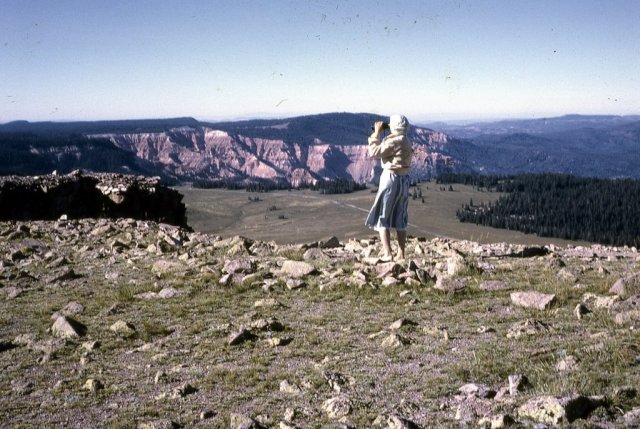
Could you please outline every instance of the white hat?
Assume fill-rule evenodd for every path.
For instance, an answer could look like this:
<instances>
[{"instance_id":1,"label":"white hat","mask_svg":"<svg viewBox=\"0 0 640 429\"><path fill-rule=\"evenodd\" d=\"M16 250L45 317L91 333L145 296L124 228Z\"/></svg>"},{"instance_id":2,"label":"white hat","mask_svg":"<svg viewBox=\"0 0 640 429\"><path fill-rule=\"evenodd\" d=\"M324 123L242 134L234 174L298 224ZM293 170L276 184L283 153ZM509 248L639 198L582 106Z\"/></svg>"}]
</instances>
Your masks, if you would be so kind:
<instances>
[{"instance_id":1,"label":"white hat","mask_svg":"<svg viewBox=\"0 0 640 429\"><path fill-rule=\"evenodd\" d=\"M395 114L390 116L389 125L391 132L395 134L401 134L406 135L409 129L409 122L405 116Z\"/></svg>"}]
</instances>

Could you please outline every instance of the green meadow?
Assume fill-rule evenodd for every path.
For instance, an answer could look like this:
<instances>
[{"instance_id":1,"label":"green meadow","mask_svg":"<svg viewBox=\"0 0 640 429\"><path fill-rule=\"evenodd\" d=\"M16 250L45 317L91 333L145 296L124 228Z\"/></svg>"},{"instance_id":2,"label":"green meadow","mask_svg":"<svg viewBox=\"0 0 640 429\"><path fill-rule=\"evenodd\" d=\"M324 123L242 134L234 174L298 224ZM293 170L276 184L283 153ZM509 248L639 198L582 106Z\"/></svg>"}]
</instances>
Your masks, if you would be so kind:
<instances>
[{"instance_id":1,"label":"green meadow","mask_svg":"<svg viewBox=\"0 0 640 429\"><path fill-rule=\"evenodd\" d=\"M197 231L217 234L223 236L241 235L249 238L280 243L303 243L317 241L334 235L342 241L354 238L366 238L376 233L363 224L375 197L374 188L347 194L324 195L310 190L275 191L266 193L254 193L243 190L201 189L179 187L175 188L184 195L189 225ZM525 234L518 232L459 222L456 217L456 210L473 199L474 204L493 202L499 198L499 193L480 191L464 185L446 185L446 190L441 190L441 185L431 181L417 185L421 189L424 203L421 198L409 200L409 236L433 238L437 236L488 243L503 242L542 245L552 243L558 245L579 244L583 243Z\"/></svg>"}]
</instances>

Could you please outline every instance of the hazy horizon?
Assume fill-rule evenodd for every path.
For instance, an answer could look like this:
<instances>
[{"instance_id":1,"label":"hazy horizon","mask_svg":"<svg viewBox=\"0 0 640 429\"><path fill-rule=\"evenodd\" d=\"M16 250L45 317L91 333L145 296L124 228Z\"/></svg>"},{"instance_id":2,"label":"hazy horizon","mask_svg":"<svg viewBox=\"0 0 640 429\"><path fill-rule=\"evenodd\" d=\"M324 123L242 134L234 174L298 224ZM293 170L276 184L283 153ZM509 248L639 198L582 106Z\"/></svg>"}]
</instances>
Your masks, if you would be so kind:
<instances>
[{"instance_id":1,"label":"hazy horizon","mask_svg":"<svg viewBox=\"0 0 640 429\"><path fill-rule=\"evenodd\" d=\"M26 119L17 119L5 122L0 122L0 125L5 125L9 123L25 121L30 123L47 122L57 123L80 122L104 122L156 120L165 120L183 118L190 118L200 122L209 123L232 122L236 122L258 120L273 120L286 119L304 116L310 116L339 113L358 114L379 114L372 112L321 112L317 113L309 113L293 114L286 116L253 116L211 119L205 118L199 118L191 115L156 117L129 117L97 119L61 119L37 121ZM494 117L446 117L438 119L437 115L423 119L416 119L410 118L412 123L417 124L442 123L453 125L460 125L476 123L489 123L503 121L531 120L557 118L569 116L600 116L629 117L640 116L640 109L638 113L622 114L601 114L579 113L573 112L550 116L536 116L532 117L516 116Z\"/></svg>"},{"instance_id":2,"label":"hazy horizon","mask_svg":"<svg viewBox=\"0 0 640 429\"><path fill-rule=\"evenodd\" d=\"M227 1L192 0L179 2L83 1L7 0L0 3L0 124L18 120L54 122L189 117L211 122L257 118L280 118L329 112L403 113L414 122L463 121L556 117L567 114L630 115L639 113L640 99L640 3L634 0L500 1L477 2L409 1Z\"/></svg>"}]
</instances>

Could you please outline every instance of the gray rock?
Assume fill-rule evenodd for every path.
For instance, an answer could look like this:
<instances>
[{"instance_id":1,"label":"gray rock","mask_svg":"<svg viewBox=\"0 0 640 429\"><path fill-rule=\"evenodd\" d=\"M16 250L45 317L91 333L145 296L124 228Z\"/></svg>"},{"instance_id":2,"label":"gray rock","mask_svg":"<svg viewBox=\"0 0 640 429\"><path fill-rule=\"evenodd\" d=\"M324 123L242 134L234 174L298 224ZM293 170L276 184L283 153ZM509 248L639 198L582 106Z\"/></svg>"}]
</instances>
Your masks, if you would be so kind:
<instances>
[{"instance_id":1,"label":"gray rock","mask_svg":"<svg viewBox=\"0 0 640 429\"><path fill-rule=\"evenodd\" d=\"M165 299L169 299L177 296L180 295L180 291L174 288L170 287L165 287L167 288L164 288L157 294L158 298Z\"/></svg>"},{"instance_id":2,"label":"gray rock","mask_svg":"<svg viewBox=\"0 0 640 429\"><path fill-rule=\"evenodd\" d=\"M489 427L493 429L507 428L512 426L516 422L510 415L506 414L499 414L493 416L485 417L481 418L478 422L478 427Z\"/></svg>"},{"instance_id":3,"label":"gray rock","mask_svg":"<svg viewBox=\"0 0 640 429\"><path fill-rule=\"evenodd\" d=\"M596 309L610 309L620 300L620 296L616 295L612 296L602 296L591 293L585 293L582 298L582 303L591 308Z\"/></svg>"},{"instance_id":4,"label":"gray rock","mask_svg":"<svg viewBox=\"0 0 640 429\"><path fill-rule=\"evenodd\" d=\"M251 334L247 329L242 329L239 331L231 334L228 339L228 345L238 345L256 338L255 335Z\"/></svg>"},{"instance_id":5,"label":"gray rock","mask_svg":"<svg viewBox=\"0 0 640 429\"><path fill-rule=\"evenodd\" d=\"M52 320L56 320L59 316L73 316L81 313L84 309L83 305L74 301L67 303L60 311L54 313L51 317Z\"/></svg>"},{"instance_id":6,"label":"gray rock","mask_svg":"<svg viewBox=\"0 0 640 429\"><path fill-rule=\"evenodd\" d=\"M95 392L104 388L104 386L102 382L98 380L94 379L87 379L83 386L83 390L88 390L92 392Z\"/></svg>"},{"instance_id":7,"label":"gray rock","mask_svg":"<svg viewBox=\"0 0 640 429\"><path fill-rule=\"evenodd\" d=\"M399 274L404 271L402 267L398 264L394 262L384 262L386 263L377 264L375 267L376 273L379 278L383 278L389 276L395 276Z\"/></svg>"},{"instance_id":8,"label":"gray rock","mask_svg":"<svg viewBox=\"0 0 640 429\"><path fill-rule=\"evenodd\" d=\"M233 429L267 429L257 421L250 417L245 415L235 413L231 413L230 418L230 428Z\"/></svg>"},{"instance_id":9,"label":"gray rock","mask_svg":"<svg viewBox=\"0 0 640 429\"><path fill-rule=\"evenodd\" d=\"M388 329L393 330L397 330L405 326L414 326L418 324L409 319L403 317L395 321L390 325Z\"/></svg>"},{"instance_id":10,"label":"gray rock","mask_svg":"<svg viewBox=\"0 0 640 429\"><path fill-rule=\"evenodd\" d=\"M566 422L572 422L577 419L582 418L587 418L590 412L599 406L604 405L604 400L601 398L592 398L578 395L564 397L544 396L532 398L518 409L520 416L527 417L541 423L546 423L556 425Z\"/></svg>"},{"instance_id":11,"label":"gray rock","mask_svg":"<svg viewBox=\"0 0 640 429\"><path fill-rule=\"evenodd\" d=\"M640 322L640 310L631 310L616 314L614 318L614 322L619 325L624 325L637 322Z\"/></svg>"},{"instance_id":12,"label":"gray rock","mask_svg":"<svg viewBox=\"0 0 640 429\"><path fill-rule=\"evenodd\" d=\"M640 272L638 272L621 278L616 281L610 289L609 293L625 297L636 294L640 294Z\"/></svg>"},{"instance_id":13,"label":"gray rock","mask_svg":"<svg viewBox=\"0 0 640 429\"><path fill-rule=\"evenodd\" d=\"M380 415L375 419L373 423L373 427L383 429L419 429L419 426L417 424L410 420L394 414L388 415Z\"/></svg>"},{"instance_id":14,"label":"gray rock","mask_svg":"<svg viewBox=\"0 0 640 429\"><path fill-rule=\"evenodd\" d=\"M122 320L118 320L118 321L111 325L109 329L116 334L123 337L130 337L136 334L136 330L135 326L127 322Z\"/></svg>"},{"instance_id":15,"label":"gray rock","mask_svg":"<svg viewBox=\"0 0 640 429\"><path fill-rule=\"evenodd\" d=\"M340 243L338 238L334 236L331 237L327 239L319 241L319 247L325 249L330 249L340 247Z\"/></svg>"},{"instance_id":16,"label":"gray rock","mask_svg":"<svg viewBox=\"0 0 640 429\"><path fill-rule=\"evenodd\" d=\"M434 286L434 289L446 292L454 293L462 291L466 288L466 283L465 279L456 278L444 276L439 276Z\"/></svg>"},{"instance_id":17,"label":"gray rock","mask_svg":"<svg viewBox=\"0 0 640 429\"><path fill-rule=\"evenodd\" d=\"M251 323L250 326L253 329L261 331L274 331L278 332L284 330L284 326L275 318L268 318L266 319L259 319Z\"/></svg>"},{"instance_id":18,"label":"gray rock","mask_svg":"<svg viewBox=\"0 0 640 429\"><path fill-rule=\"evenodd\" d=\"M290 383L288 380L282 380L279 386L280 393L281 392L294 395L298 395L302 393L302 390L298 385Z\"/></svg>"},{"instance_id":19,"label":"gray rock","mask_svg":"<svg viewBox=\"0 0 640 429\"><path fill-rule=\"evenodd\" d=\"M495 396L496 392L493 390L488 388L487 386L475 383L468 383L458 388L459 392L468 397L491 398Z\"/></svg>"},{"instance_id":20,"label":"gray rock","mask_svg":"<svg viewBox=\"0 0 640 429\"><path fill-rule=\"evenodd\" d=\"M295 278L299 278L304 277L313 273L316 271L316 268L312 265L306 262L301 261L285 260L282 266L282 273L288 276Z\"/></svg>"},{"instance_id":21,"label":"gray rock","mask_svg":"<svg viewBox=\"0 0 640 429\"><path fill-rule=\"evenodd\" d=\"M84 325L77 321L71 318L63 316L59 316L54 323L51 329L53 335L60 338L72 338L79 337L85 335L87 329Z\"/></svg>"},{"instance_id":22,"label":"gray rock","mask_svg":"<svg viewBox=\"0 0 640 429\"><path fill-rule=\"evenodd\" d=\"M303 259L306 260L324 260L328 259L328 258L321 249L316 247L311 247L313 248L307 249L303 255Z\"/></svg>"},{"instance_id":23,"label":"gray rock","mask_svg":"<svg viewBox=\"0 0 640 429\"><path fill-rule=\"evenodd\" d=\"M510 396L516 396L530 386L530 384L526 376L521 374L508 375L509 391Z\"/></svg>"},{"instance_id":24,"label":"gray rock","mask_svg":"<svg viewBox=\"0 0 640 429\"><path fill-rule=\"evenodd\" d=\"M389 334L382 342L380 347L387 348L395 348L400 347L406 345L411 342L406 338L397 334Z\"/></svg>"},{"instance_id":25,"label":"gray rock","mask_svg":"<svg viewBox=\"0 0 640 429\"><path fill-rule=\"evenodd\" d=\"M522 336L527 336L540 334L549 331L549 326L545 323L535 319L527 319L527 320L515 323L509 330L507 334L507 338L518 338Z\"/></svg>"},{"instance_id":26,"label":"gray rock","mask_svg":"<svg viewBox=\"0 0 640 429\"><path fill-rule=\"evenodd\" d=\"M230 274L236 274L240 273L245 274L250 274L254 272L255 268L255 264L252 259L244 258L239 258L235 259L227 259L224 264L223 272Z\"/></svg>"},{"instance_id":27,"label":"gray rock","mask_svg":"<svg viewBox=\"0 0 640 429\"><path fill-rule=\"evenodd\" d=\"M176 399L183 398L187 396L192 394L197 393L198 389L188 383L185 383L173 389L170 396L172 399Z\"/></svg>"},{"instance_id":28,"label":"gray rock","mask_svg":"<svg viewBox=\"0 0 640 429\"><path fill-rule=\"evenodd\" d=\"M540 310L544 310L550 308L555 301L555 295L549 294L545 294L533 291L528 291L526 292L517 292L511 293L511 301L516 305L527 308L532 308Z\"/></svg>"},{"instance_id":29,"label":"gray rock","mask_svg":"<svg viewBox=\"0 0 640 429\"><path fill-rule=\"evenodd\" d=\"M630 428L640 428L640 408L634 408L624 414L623 419L625 425Z\"/></svg>"},{"instance_id":30,"label":"gray rock","mask_svg":"<svg viewBox=\"0 0 640 429\"><path fill-rule=\"evenodd\" d=\"M334 419L339 419L347 416L352 410L352 405L351 401L345 395L340 395L329 399L323 402L322 408L327 414L329 418Z\"/></svg>"},{"instance_id":31,"label":"gray rock","mask_svg":"<svg viewBox=\"0 0 640 429\"><path fill-rule=\"evenodd\" d=\"M286 285L287 289L289 290L293 290L301 288L305 286L306 286L306 282L300 279L292 278L288 279L287 278Z\"/></svg>"},{"instance_id":32,"label":"gray rock","mask_svg":"<svg viewBox=\"0 0 640 429\"><path fill-rule=\"evenodd\" d=\"M165 419L160 419L151 421L144 422L138 423L137 429L178 429L179 425L171 420Z\"/></svg>"}]
</instances>

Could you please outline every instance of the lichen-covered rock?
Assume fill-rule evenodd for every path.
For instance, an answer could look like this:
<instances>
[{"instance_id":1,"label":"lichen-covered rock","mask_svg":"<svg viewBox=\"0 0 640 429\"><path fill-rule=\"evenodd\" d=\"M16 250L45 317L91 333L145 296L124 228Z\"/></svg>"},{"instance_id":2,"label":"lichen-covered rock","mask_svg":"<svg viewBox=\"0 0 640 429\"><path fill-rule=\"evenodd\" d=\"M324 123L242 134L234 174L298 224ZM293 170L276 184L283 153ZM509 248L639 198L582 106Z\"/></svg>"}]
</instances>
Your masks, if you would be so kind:
<instances>
[{"instance_id":1,"label":"lichen-covered rock","mask_svg":"<svg viewBox=\"0 0 640 429\"><path fill-rule=\"evenodd\" d=\"M571 422L577 419L588 417L591 411L604 403L603 398L592 398L579 395L575 395L565 397L543 396L532 398L518 409L520 417L527 417L538 422L556 425L565 422Z\"/></svg>"}]
</instances>

